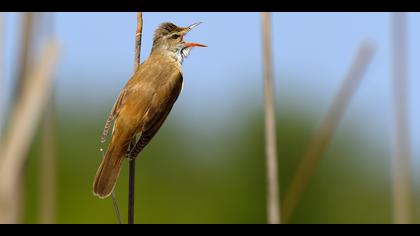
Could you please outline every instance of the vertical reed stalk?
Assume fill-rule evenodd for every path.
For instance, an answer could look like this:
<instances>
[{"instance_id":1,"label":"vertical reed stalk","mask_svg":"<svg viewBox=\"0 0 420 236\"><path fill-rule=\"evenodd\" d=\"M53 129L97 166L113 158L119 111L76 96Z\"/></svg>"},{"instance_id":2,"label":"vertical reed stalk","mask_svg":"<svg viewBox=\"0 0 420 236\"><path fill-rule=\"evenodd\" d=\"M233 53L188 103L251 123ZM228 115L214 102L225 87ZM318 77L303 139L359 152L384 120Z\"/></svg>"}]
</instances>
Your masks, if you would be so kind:
<instances>
[{"instance_id":1,"label":"vertical reed stalk","mask_svg":"<svg viewBox=\"0 0 420 236\"><path fill-rule=\"evenodd\" d=\"M134 69L133 71L135 72L140 64L141 47L142 31L143 23L142 12L138 12L137 15L137 24L135 38L135 50Z\"/></svg>"},{"instance_id":2,"label":"vertical reed stalk","mask_svg":"<svg viewBox=\"0 0 420 236\"><path fill-rule=\"evenodd\" d=\"M360 48L354 61L345 79L342 84L340 89L326 115L319 127L314 134L298 168L296 173L293 178L289 188L286 194L282 205L284 222L288 222L301 197L326 149L351 99L365 73L373 54L373 48L369 43L364 43Z\"/></svg>"},{"instance_id":3,"label":"vertical reed stalk","mask_svg":"<svg viewBox=\"0 0 420 236\"><path fill-rule=\"evenodd\" d=\"M18 63L18 68L15 87L12 96L12 103L11 107L14 107L19 100L21 99L23 87L26 85L27 79L28 68L30 64L31 55L33 51L34 25L34 13L30 12L25 12L27 13L22 13L21 34L21 42L20 55ZM19 222L22 217L24 206L24 201L23 197L24 193L24 182L20 175L16 182L16 193L15 197L16 211L16 222Z\"/></svg>"},{"instance_id":4,"label":"vertical reed stalk","mask_svg":"<svg viewBox=\"0 0 420 236\"><path fill-rule=\"evenodd\" d=\"M56 151L55 120L54 95L51 90L51 99L47 104L46 111L44 115L42 127L43 127L42 140L42 153L40 163L40 188L39 192L40 198L40 222L43 224L51 224L55 222L56 196Z\"/></svg>"},{"instance_id":5,"label":"vertical reed stalk","mask_svg":"<svg viewBox=\"0 0 420 236\"><path fill-rule=\"evenodd\" d=\"M410 156L409 133L408 121L407 88L407 26L405 13L392 13L392 36L393 70L392 76L394 92L394 140L394 151L392 161L392 179L393 211L394 223L401 224L410 223L411 214L410 210L411 206Z\"/></svg>"},{"instance_id":6,"label":"vertical reed stalk","mask_svg":"<svg viewBox=\"0 0 420 236\"><path fill-rule=\"evenodd\" d=\"M128 224L134 224L135 198L135 158L137 157L129 157L129 175L128 208ZM138 12L137 15L137 23L135 39L135 49L134 70L134 74L140 64L141 41L143 23L142 12ZM134 147L135 145L131 146Z\"/></svg>"},{"instance_id":7,"label":"vertical reed stalk","mask_svg":"<svg viewBox=\"0 0 420 236\"><path fill-rule=\"evenodd\" d=\"M55 100L54 85L52 85L50 100L47 102L45 111L41 126L42 130L41 159L39 164L40 166L39 170L40 178L39 205L39 216L41 224L50 224L55 223L56 213L56 158L55 113ZM54 37L54 20L53 13L38 13L38 17L36 18L37 26L37 33L41 39Z\"/></svg>"},{"instance_id":8,"label":"vertical reed stalk","mask_svg":"<svg viewBox=\"0 0 420 236\"><path fill-rule=\"evenodd\" d=\"M5 77L4 68L5 70L4 61L4 57L5 53L4 48L4 42L5 32L4 34L5 28L5 13L0 13L0 149L1 147L2 138L3 130L3 124L5 116L5 113L3 112L4 104L5 95L4 82Z\"/></svg>"},{"instance_id":9,"label":"vertical reed stalk","mask_svg":"<svg viewBox=\"0 0 420 236\"><path fill-rule=\"evenodd\" d=\"M135 158L131 159L129 159L129 188L128 197L129 195L128 202L128 224L134 224L135 214L135 168Z\"/></svg>"},{"instance_id":10,"label":"vertical reed stalk","mask_svg":"<svg viewBox=\"0 0 420 236\"><path fill-rule=\"evenodd\" d=\"M266 158L267 190L267 213L268 223L273 224L280 224L279 192L278 187L277 152L276 133L275 114L275 110L273 90L273 79L272 58L271 51L272 53L271 40L271 17L269 12L263 12L262 15L263 43L264 73L264 88L265 100L264 104L265 108L265 139L266 147L265 145Z\"/></svg>"},{"instance_id":11,"label":"vertical reed stalk","mask_svg":"<svg viewBox=\"0 0 420 236\"><path fill-rule=\"evenodd\" d=\"M57 61L58 49L57 43L53 40L49 40L43 49L40 57L35 60L35 64L29 68L25 82L21 91L21 95L13 107L10 125L0 156L0 210L0 223L18 223L20 209L18 201L20 197L19 193L22 171L29 147L37 126L39 120L47 104L52 87L52 76Z\"/></svg>"},{"instance_id":12,"label":"vertical reed stalk","mask_svg":"<svg viewBox=\"0 0 420 236\"><path fill-rule=\"evenodd\" d=\"M19 65L19 69L16 82L14 94L15 102L20 95L24 85L29 63L30 63L30 56L32 52L32 48L34 27L33 23L34 19L34 13L30 12L25 12L27 13L23 13L22 24L22 32L21 30L22 41L21 43L22 47L20 52Z\"/></svg>"}]
</instances>

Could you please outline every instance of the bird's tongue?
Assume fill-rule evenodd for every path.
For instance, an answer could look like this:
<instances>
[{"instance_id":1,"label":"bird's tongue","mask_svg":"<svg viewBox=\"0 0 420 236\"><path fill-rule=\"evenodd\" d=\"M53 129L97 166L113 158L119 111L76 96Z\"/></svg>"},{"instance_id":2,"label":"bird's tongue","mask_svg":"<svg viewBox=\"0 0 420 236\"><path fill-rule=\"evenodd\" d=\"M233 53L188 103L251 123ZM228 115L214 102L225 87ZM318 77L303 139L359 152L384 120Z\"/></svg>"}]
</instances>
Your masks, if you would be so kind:
<instances>
[{"instance_id":1,"label":"bird's tongue","mask_svg":"<svg viewBox=\"0 0 420 236\"><path fill-rule=\"evenodd\" d=\"M207 46L202 44L191 42L185 42L185 47L207 47Z\"/></svg>"}]
</instances>

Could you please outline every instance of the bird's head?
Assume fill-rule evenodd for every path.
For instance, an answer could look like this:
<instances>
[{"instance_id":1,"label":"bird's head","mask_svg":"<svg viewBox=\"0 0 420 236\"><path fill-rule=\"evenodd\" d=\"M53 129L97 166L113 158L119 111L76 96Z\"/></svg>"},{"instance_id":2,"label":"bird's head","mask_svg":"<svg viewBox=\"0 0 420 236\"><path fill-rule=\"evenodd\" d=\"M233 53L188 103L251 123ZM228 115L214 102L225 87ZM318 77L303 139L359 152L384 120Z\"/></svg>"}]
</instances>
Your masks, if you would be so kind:
<instances>
[{"instance_id":1,"label":"bird's head","mask_svg":"<svg viewBox=\"0 0 420 236\"><path fill-rule=\"evenodd\" d=\"M206 46L198 43L188 42L184 41L184 36L191 30L200 24L202 22L193 24L187 27L179 27L172 23L167 22L160 25L155 32L153 42L152 53L157 51L165 53L172 55L178 60L182 62L183 58L187 57L189 55L190 51L193 47L206 47Z\"/></svg>"}]
</instances>

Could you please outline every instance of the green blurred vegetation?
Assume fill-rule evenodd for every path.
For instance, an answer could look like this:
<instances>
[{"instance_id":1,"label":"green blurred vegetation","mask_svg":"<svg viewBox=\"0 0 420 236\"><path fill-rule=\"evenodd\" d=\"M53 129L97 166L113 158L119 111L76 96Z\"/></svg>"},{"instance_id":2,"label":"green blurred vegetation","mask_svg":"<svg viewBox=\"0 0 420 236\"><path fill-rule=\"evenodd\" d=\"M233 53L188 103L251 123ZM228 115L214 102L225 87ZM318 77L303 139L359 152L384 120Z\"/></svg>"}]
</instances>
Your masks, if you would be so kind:
<instances>
[{"instance_id":1,"label":"green blurred vegetation","mask_svg":"<svg viewBox=\"0 0 420 236\"><path fill-rule=\"evenodd\" d=\"M203 130L192 129L188 124L189 119L171 116L151 143L140 155L137 164L136 223L265 223L265 183L262 108L254 108L238 115L234 124L226 123L224 127L212 128L211 135L203 123ZM290 223L391 223L389 178L389 151L384 147L371 146L358 132L357 126L340 125L327 151L292 218ZM96 115L87 119L81 112L61 109L57 119L58 169L58 223L116 223L111 199L99 200L91 194L93 178L100 161L99 138L108 110L104 109ZM280 186L281 195L284 195L317 122L303 111L288 109L281 106L278 118L278 131ZM39 131L34 142L26 168L25 211L25 223L38 223L38 161L41 151L39 147ZM127 208L127 164L125 164L116 189L116 193L125 223Z\"/></svg>"}]
</instances>

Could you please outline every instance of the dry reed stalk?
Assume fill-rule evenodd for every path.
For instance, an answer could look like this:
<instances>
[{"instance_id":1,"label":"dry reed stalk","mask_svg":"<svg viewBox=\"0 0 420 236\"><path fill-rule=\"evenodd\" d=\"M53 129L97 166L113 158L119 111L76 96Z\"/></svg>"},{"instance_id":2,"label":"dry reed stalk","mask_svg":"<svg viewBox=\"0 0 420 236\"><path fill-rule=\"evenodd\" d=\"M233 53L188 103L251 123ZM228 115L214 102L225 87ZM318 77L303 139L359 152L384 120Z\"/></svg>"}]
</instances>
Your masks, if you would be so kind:
<instances>
[{"instance_id":1,"label":"dry reed stalk","mask_svg":"<svg viewBox=\"0 0 420 236\"><path fill-rule=\"evenodd\" d=\"M315 132L308 146L296 173L293 178L289 188L286 194L282 205L284 222L288 222L317 166L339 123L353 95L361 81L371 60L374 50L372 45L366 42L361 45L361 46L353 63L345 79L342 84L340 89L326 115L322 121L319 127Z\"/></svg>"},{"instance_id":2,"label":"dry reed stalk","mask_svg":"<svg viewBox=\"0 0 420 236\"><path fill-rule=\"evenodd\" d=\"M58 51L58 46L56 41L51 39L47 41L45 46L39 59L35 61L34 66L29 67L27 75L21 91L21 95L13 107L10 125L10 128L5 139L3 151L0 156L0 223L17 223L19 211L19 203L15 200L20 198L19 193L19 184L22 175L21 170L22 170L29 147L39 121L50 96L52 87L53 73L57 61Z\"/></svg>"},{"instance_id":3,"label":"dry reed stalk","mask_svg":"<svg viewBox=\"0 0 420 236\"><path fill-rule=\"evenodd\" d=\"M42 143L42 153L40 163L40 189L39 193L40 207L40 222L43 224L50 224L54 223L55 219L56 199L56 149L55 122L54 95L52 90L51 92L51 97L50 101L46 105L46 111L44 114L42 128L43 126Z\"/></svg>"},{"instance_id":4,"label":"dry reed stalk","mask_svg":"<svg viewBox=\"0 0 420 236\"><path fill-rule=\"evenodd\" d=\"M4 13L0 13L0 147L1 148L2 137L3 131L3 124L5 116L3 112L4 105L4 101L3 98L5 98L4 80L5 78L4 67L5 69L4 62L4 41L5 33L4 35L5 25L5 18ZM0 153L1 153L1 149L0 149Z\"/></svg>"},{"instance_id":5,"label":"dry reed stalk","mask_svg":"<svg viewBox=\"0 0 420 236\"><path fill-rule=\"evenodd\" d=\"M276 135L275 112L273 89L273 79L271 38L271 24L270 13L266 12L262 13L263 44L264 72L264 88L265 100L264 104L265 110L265 139L266 147L265 145L266 158L267 190L267 215L268 223L273 224L280 224L280 214L278 182L277 150Z\"/></svg>"},{"instance_id":6,"label":"dry reed stalk","mask_svg":"<svg viewBox=\"0 0 420 236\"><path fill-rule=\"evenodd\" d=\"M19 63L17 74L15 87L12 95L13 97L12 104L12 108L22 95L23 88L28 71L28 66L29 66L33 50L32 50L34 45L33 41L34 35L34 13L28 12L22 13L21 34L21 43ZM24 206L23 196L24 194L24 186L23 179L19 179L17 186L17 196L18 196L15 200L16 204L20 207L17 213L18 222L22 217Z\"/></svg>"},{"instance_id":7,"label":"dry reed stalk","mask_svg":"<svg viewBox=\"0 0 420 236\"><path fill-rule=\"evenodd\" d=\"M135 157L129 157L129 180L128 203L128 224L134 224L135 206ZM138 12L137 15L137 23L135 39L135 47L134 72L135 72L140 64L140 60L141 44L142 33L143 21L142 12ZM133 147L136 145L132 146Z\"/></svg>"},{"instance_id":8,"label":"dry reed stalk","mask_svg":"<svg viewBox=\"0 0 420 236\"><path fill-rule=\"evenodd\" d=\"M135 39L135 50L134 69L133 71L135 72L140 64L141 46L142 33L143 21L142 12L138 12L137 15L137 23Z\"/></svg>"},{"instance_id":9,"label":"dry reed stalk","mask_svg":"<svg viewBox=\"0 0 420 236\"><path fill-rule=\"evenodd\" d=\"M32 52L32 48L34 28L33 21L34 23L34 13L30 12L25 12L27 13L23 13L22 20L22 32L21 30L22 38L22 43L21 41L22 47L20 53L19 64L19 68L14 94L15 101L18 100L24 85L26 81L25 82L26 75L30 61L30 57Z\"/></svg>"},{"instance_id":10,"label":"dry reed stalk","mask_svg":"<svg viewBox=\"0 0 420 236\"><path fill-rule=\"evenodd\" d=\"M393 72L392 76L394 92L394 141L394 151L391 164L392 168L392 183L393 211L394 223L401 224L406 224L411 222L411 190L410 167L410 147L408 119L407 90L407 26L405 13L392 13L392 42L393 64Z\"/></svg>"},{"instance_id":11,"label":"dry reed stalk","mask_svg":"<svg viewBox=\"0 0 420 236\"><path fill-rule=\"evenodd\" d=\"M55 97L54 88L51 91L51 96L46 108L42 122L42 132L41 155L39 165L40 184L39 199L39 219L42 224L50 224L55 223L56 215L56 173L57 169L56 156L56 145L55 112ZM37 36L41 36L43 40L45 35L47 39L54 36L54 19L52 13L40 13L34 23L37 28Z\"/></svg>"}]
</instances>

